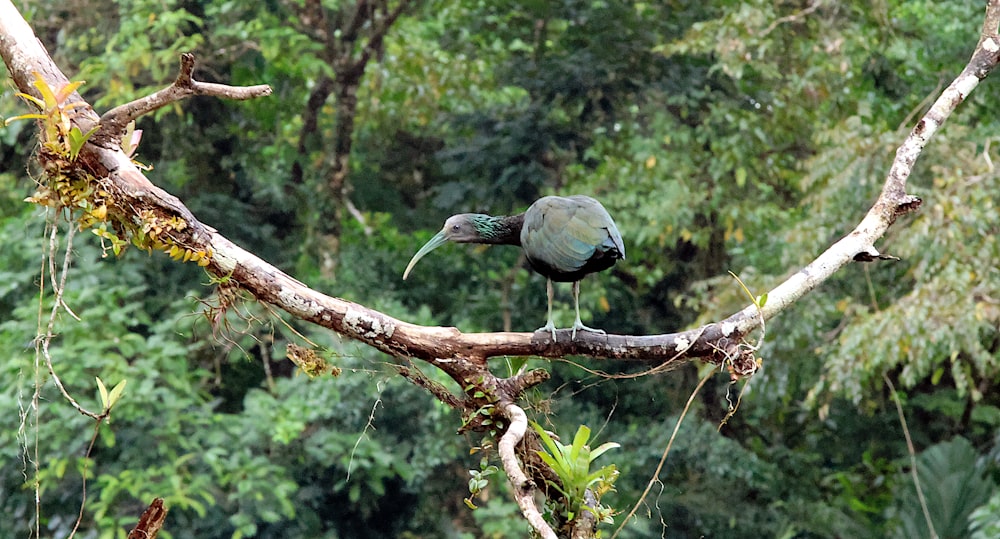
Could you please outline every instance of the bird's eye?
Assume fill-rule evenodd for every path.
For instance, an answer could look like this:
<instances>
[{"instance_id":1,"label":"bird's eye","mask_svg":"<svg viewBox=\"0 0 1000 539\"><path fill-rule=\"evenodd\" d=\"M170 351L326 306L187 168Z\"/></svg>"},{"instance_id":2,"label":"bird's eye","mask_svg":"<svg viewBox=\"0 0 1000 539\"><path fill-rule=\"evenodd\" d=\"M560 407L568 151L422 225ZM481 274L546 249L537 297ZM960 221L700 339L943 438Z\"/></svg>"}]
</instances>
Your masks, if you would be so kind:
<instances>
[{"instance_id":1,"label":"bird's eye","mask_svg":"<svg viewBox=\"0 0 1000 539\"><path fill-rule=\"evenodd\" d=\"M457 232L458 231L459 231L461 227L459 224L455 224L452 226L452 230Z\"/></svg>"}]
</instances>

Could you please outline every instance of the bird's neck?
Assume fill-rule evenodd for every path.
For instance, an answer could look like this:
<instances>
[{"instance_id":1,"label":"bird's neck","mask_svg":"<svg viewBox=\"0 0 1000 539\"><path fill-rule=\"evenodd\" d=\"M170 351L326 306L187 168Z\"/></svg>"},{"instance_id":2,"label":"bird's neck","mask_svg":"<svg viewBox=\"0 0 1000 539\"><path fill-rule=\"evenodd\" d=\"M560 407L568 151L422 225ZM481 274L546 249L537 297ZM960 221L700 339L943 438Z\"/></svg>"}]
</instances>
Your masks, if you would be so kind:
<instances>
[{"instance_id":1,"label":"bird's neck","mask_svg":"<svg viewBox=\"0 0 1000 539\"><path fill-rule=\"evenodd\" d=\"M512 216L500 216L478 215L473 221L475 227L481 238L480 242L488 244L499 244L521 246L520 235L524 220L524 213Z\"/></svg>"}]
</instances>

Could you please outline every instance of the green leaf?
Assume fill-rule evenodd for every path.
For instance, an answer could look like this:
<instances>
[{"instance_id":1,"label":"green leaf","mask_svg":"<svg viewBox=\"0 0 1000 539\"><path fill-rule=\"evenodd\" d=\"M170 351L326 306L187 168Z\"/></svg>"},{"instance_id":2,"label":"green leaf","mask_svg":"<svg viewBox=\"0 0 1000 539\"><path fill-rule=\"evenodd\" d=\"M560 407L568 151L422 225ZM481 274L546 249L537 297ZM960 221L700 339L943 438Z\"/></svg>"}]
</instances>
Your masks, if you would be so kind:
<instances>
[{"instance_id":1,"label":"green leaf","mask_svg":"<svg viewBox=\"0 0 1000 539\"><path fill-rule=\"evenodd\" d=\"M15 121L27 119L46 119L47 117L46 115L34 113L25 114L5 119L3 123L5 127L9 125Z\"/></svg>"},{"instance_id":2,"label":"green leaf","mask_svg":"<svg viewBox=\"0 0 1000 539\"><path fill-rule=\"evenodd\" d=\"M581 454L585 449L590 437L590 429L584 425L581 425L574 437L569 456L571 461L575 462L580 458Z\"/></svg>"},{"instance_id":3,"label":"green leaf","mask_svg":"<svg viewBox=\"0 0 1000 539\"><path fill-rule=\"evenodd\" d=\"M69 157L71 161L76 159L80 151L92 135L98 130L99 126L96 126L84 134L78 127L74 126L69 132Z\"/></svg>"},{"instance_id":4,"label":"green leaf","mask_svg":"<svg viewBox=\"0 0 1000 539\"><path fill-rule=\"evenodd\" d=\"M109 394L107 389L100 377L95 377L97 382L98 387L102 406L102 409L107 410L109 407Z\"/></svg>"},{"instance_id":5,"label":"green leaf","mask_svg":"<svg viewBox=\"0 0 1000 539\"><path fill-rule=\"evenodd\" d=\"M55 95L44 79L41 76L38 72L33 72L35 79L32 83L42 96L44 105L44 110L51 110L57 107L58 103Z\"/></svg>"},{"instance_id":6,"label":"green leaf","mask_svg":"<svg viewBox=\"0 0 1000 539\"><path fill-rule=\"evenodd\" d=\"M734 171L735 179L736 183L738 187L744 187L746 183L747 177L747 170L743 167L739 167Z\"/></svg>"},{"instance_id":7,"label":"green leaf","mask_svg":"<svg viewBox=\"0 0 1000 539\"><path fill-rule=\"evenodd\" d=\"M508 374L511 376L516 375L527 363L528 359L524 357L520 357L512 358L505 358L508 369Z\"/></svg>"},{"instance_id":8,"label":"green leaf","mask_svg":"<svg viewBox=\"0 0 1000 539\"><path fill-rule=\"evenodd\" d=\"M127 381L126 379L122 379L111 391L109 395L109 399L108 408L113 407L118 401L122 395L126 385Z\"/></svg>"},{"instance_id":9,"label":"green leaf","mask_svg":"<svg viewBox=\"0 0 1000 539\"><path fill-rule=\"evenodd\" d=\"M541 460L554 469L559 468L559 463L557 463L555 458L551 454L544 452L538 452L538 455Z\"/></svg>"},{"instance_id":10,"label":"green leaf","mask_svg":"<svg viewBox=\"0 0 1000 539\"><path fill-rule=\"evenodd\" d=\"M591 451L590 458L592 462L594 460L604 453L612 449L619 448L620 444L616 442L606 442L597 448Z\"/></svg>"},{"instance_id":11,"label":"green leaf","mask_svg":"<svg viewBox=\"0 0 1000 539\"><path fill-rule=\"evenodd\" d=\"M103 429L101 435L104 442L107 447L111 448L116 445L116 437L114 433L114 429Z\"/></svg>"},{"instance_id":12,"label":"green leaf","mask_svg":"<svg viewBox=\"0 0 1000 539\"><path fill-rule=\"evenodd\" d=\"M71 94L77 91L77 89L86 81L73 81L68 84L59 90L53 97L54 100L57 105L61 105L69 98Z\"/></svg>"},{"instance_id":13,"label":"green leaf","mask_svg":"<svg viewBox=\"0 0 1000 539\"><path fill-rule=\"evenodd\" d=\"M542 441L546 446L550 453L555 454L559 452L559 449L556 445L557 441L556 443L553 439L541 426L541 425L533 421L532 420L531 424L534 429L539 435Z\"/></svg>"}]
</instances>

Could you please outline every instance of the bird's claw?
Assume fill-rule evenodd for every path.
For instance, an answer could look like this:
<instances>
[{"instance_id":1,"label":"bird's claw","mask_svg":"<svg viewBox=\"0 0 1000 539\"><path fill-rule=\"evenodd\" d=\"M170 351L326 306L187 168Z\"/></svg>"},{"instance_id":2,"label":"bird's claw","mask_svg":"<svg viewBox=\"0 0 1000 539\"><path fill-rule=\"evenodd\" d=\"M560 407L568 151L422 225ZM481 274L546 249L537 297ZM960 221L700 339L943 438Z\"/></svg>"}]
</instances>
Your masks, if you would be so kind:
<instances>
[{"instance_id":1,"label":"bird's claw","mask_svg":"<svg viewBox=\"0 0 1000 539\"><path fill-rule=\"evenodd\" d=\"M604 330L593 328L586 326L578 319L575 322L571 329L572 329L571 340L575 340L575 336L578 329L579 330L602 334L607 334Z\"/></svg>"},{"instance_id":2,"label":"bird's claw","mask_svg":"<svg viewBox=\"0 0 1000 539\"><path fill-rule=\"evenodd\" d=\"M586 326L581 321L577 320L571 328L572 331L571 336L571 340L575 340L575 338L577 331L586 331L606 335L606 331L599 329ZM556 333L557 329L552 321L548 321L546 325L536 330L536 332L551 332L553 342L557 342Z\"/></svg>"},{"instance_id":3,"label":"bird's claw","mask_svg":"<svg viewBox=\"0 0 1000 539\"><path fill-rule=\"evenodd\" d=\"M553 342L557 342L556 335L556 328L552 320L548 320L546 325L536 330L536 332L542 331L546 331L551 332Z\"/></svg>"}]
</instances>

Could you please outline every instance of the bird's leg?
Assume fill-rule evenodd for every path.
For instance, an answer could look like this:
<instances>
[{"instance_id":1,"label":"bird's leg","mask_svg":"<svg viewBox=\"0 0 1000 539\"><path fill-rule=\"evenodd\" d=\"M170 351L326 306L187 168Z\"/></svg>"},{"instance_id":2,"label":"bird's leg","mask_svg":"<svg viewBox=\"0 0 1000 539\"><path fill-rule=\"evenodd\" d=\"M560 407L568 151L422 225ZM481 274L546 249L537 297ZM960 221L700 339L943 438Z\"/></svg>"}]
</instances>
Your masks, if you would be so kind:
<instances>
[{"instance_id":1,"label":"bird's leg","mask_svg":"<svg viewBox=\"0 0 1000 539\"><path fill-rule=\"evenodd\" d=\"M553 284L551 279L547 279L547 299L548 303L547 314L547 324L535 331L550 331L552 334L553 342L556 342L556 330L552 315L552 309L554 294Z\"/></svg>"},{"instance_id":2,"label":"bird's leg","mask_svg":"<svg viewBox=\"0 0 1000 539\"><path fill-rule=\"evenodd\" d=\"M606 332L602 330L588 327L583 324L580 317L579 300L579 295L580 281L574 281L572 285L573 289L574 300L576 317L575 316L575 321L572 327L572 333L571 340L575 339L576 330L582 330L604 334Z\"/></svg>"}]
</instances>

